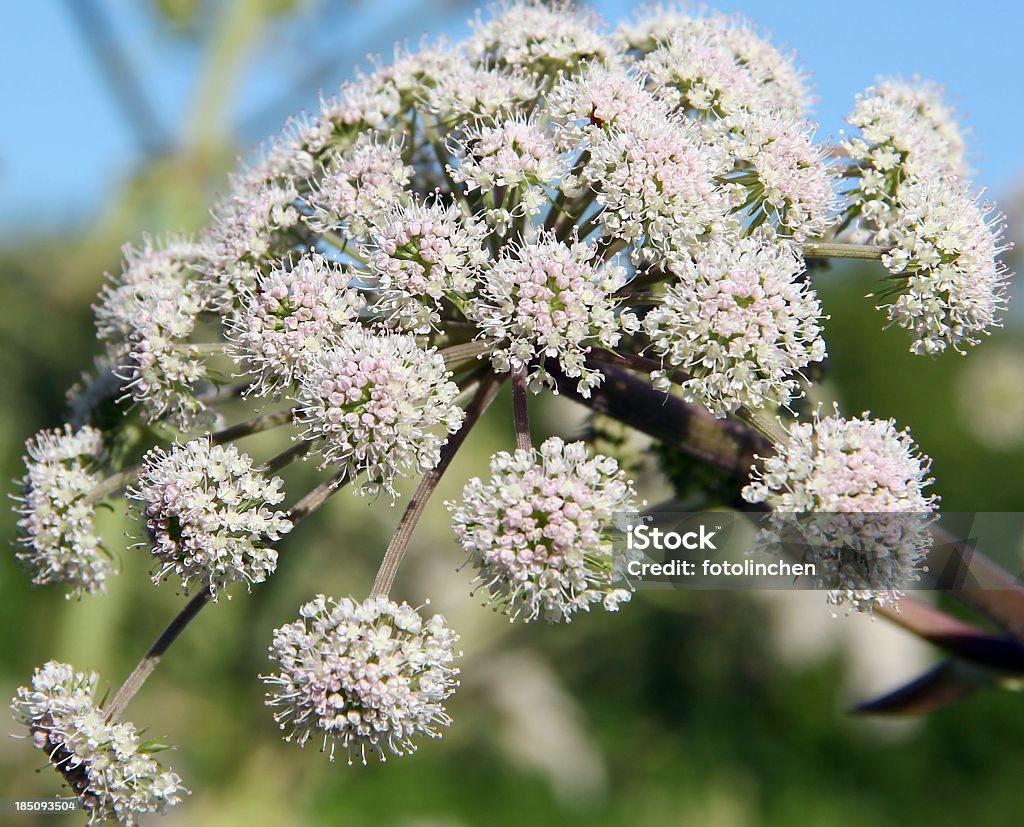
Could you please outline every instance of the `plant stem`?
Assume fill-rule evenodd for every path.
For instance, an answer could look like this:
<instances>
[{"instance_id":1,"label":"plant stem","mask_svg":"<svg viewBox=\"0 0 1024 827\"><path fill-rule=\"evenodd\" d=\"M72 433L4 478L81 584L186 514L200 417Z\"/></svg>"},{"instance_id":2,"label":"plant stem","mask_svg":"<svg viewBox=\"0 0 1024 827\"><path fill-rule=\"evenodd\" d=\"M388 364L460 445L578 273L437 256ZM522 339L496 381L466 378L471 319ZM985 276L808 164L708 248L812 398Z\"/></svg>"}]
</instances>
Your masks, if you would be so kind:
<instances>
[{"instance_id":1,"label":"plant stem","mask_svg":"<svg viewBox=\"0 0 1024 827\"><path fill-rule=\"evenodd\" d=\"M117 692L106 711L106 717L111 722L116 722L123 710L155 669L164 654L211 598L211 591L206 587L192 598L163 631Z\"/></svg>"},{"instance_id":2,"label":"plant stem","mask_svg":"<svg viewBox=\"0 0 1024 827\"><path fill-rule=\"evenodd\" d=\"M208 586L201 590L179 612L160 635L118 690L106 711L107 720L115 722L155 669L166 652L189 624L212 599L212 594ZM345 472L341 471L322 483L295 504L288 512L289 519L296 524L308 516L327 500L343 483ZM305 441L292 446L268 462L264 467L268 468L275 463L284 462L287 455L291 459L300 454L299 448L307 451L311 442Z\"/></svg>"},{"instance_id":3,"label":"plant stem","mask_svg":"<svg viewBox=\"0 0 1024 827\"><path fill-rule=\"evenodd\" d=\"M513 411L517 449L532 453L533 447L530 431L528 404L527 371L524 366L513 371L512 375L513 399Z\"/></svg>"},{"instance_id":4,"label":"plant stem","mask_svg":"<svg viewBox=\"0 0 1024 827\"><path fill-rule=\"evenodd\" d=\"M464 363L477 358L493 349L494 344L479 340L472 341L444 348L439 351L444 360L446 368L450 369Z\"/></svg>"},{"instance_id":5,"label":"plant stem","mask_svg":"<svg viewBox=\"0 0 1024 827\"><path fill-rule=\"evenodd\" d=\"M290 408L283 410L261 415L214 432L209 435L211 443L217 445L229 443L247 436L272 429L288 423L292 420L294 410Z\"/></svg>"},{"instance_id":6,"label":"plant stem","mask_svg":"<svg viewBox=\"0 0 1024 827\"><path fill-rule=\"evenodd\" d=\"M370 594L371 598L387 596L406 552L413 533L436 486L470 431L494 399L503 381L492 373L482 381L473 399L466 410L466 417L461 428L451 436L442 449L438 465L423 476L389 543L379 568Z\"/></svg>"},{"instance_id":7,"label":"plant stem","mask_svg":"<svg viewBox=\"0 0 1024 827\"><path fill-rule=\"evenodd\" d=\"M808 243L803 246L803 254L805 258L837 258L871 260L880 260L883 254L887 252L892 248L882 246L841 243Z\"/></svg>"}]
</instances>

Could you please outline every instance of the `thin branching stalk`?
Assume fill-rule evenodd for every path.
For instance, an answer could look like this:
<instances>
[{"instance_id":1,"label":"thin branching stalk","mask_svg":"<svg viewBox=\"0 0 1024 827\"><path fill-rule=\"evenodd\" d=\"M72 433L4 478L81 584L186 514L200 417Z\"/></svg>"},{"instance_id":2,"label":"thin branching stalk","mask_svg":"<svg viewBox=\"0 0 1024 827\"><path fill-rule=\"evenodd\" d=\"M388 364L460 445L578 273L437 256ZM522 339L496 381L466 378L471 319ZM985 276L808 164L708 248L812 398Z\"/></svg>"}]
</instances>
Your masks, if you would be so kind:
<instances>
[{"instance_id":1,"label":"thin branching stalk","mask_svg":"<svg viewBox=\"0 0 1024 827\"><path fill-rule=\"evenodd\" d=\"M523 367L512 372L513 404L513 414L517 449L532 452L533 446L530 430L528 403L527 370Z\"/></svg>"},{"instance_id":2,"label":"thin branching stalk","mask_svg":"<svg viewBox=\"0 0 1024 827\"><path fill-rule=\"evenodd\" d=\"M880 260L883 255L889 251L889 247L870 245L861 245L845 243L808 243L803 246L803 254L805 258L830 258L872 260Z\"/></svg>"},{"instance_id":3,"label":"thin branching stalk","mask_svg":"<svg viewBox=\"0 0 1024 827\"><path fill-rule=\"evenodd\" d=\"M504 379L490 373L481 383L472 401L466 409L466 417L459 431L452 435L442 449L439 464L424 475L416 489L389 543L379 568L370 594L370 598L387 596L406 552L413 533L438 483L470 431L494 399Z\"/></svg>"}]
</instances>

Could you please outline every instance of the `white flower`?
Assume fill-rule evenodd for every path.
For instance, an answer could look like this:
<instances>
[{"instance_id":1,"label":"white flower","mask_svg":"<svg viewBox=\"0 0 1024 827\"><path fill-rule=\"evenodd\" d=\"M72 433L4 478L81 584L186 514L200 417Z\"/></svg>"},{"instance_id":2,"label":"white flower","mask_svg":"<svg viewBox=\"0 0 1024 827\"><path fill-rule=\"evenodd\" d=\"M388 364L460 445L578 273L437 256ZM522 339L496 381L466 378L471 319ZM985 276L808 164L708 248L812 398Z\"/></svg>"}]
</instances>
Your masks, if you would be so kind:
<instances>
[{"instance_id":1,"label":"white flower","mask_svg":"<svg viewBox=\"0 0 1024 827\"><path fill-rule=\"evenodd\" d=\"M883 256L883 263L897 279L898 298L892 304L882 305L891 321L909 330L915 336L910 351L920 354L934 354L951 347L959 352L998 325L998 314L1007 301L1006 290L1007 272L998 255L1007 248L1002 242L1003 222L1002 216L990 217L990 207L981 204L955 179L908 180L901 186L895 209L895 219L887 234L895 247Z\"/></svg>"},{"instance_id":2,"label":"white flower","mask_svg":"<svg viewBox=\"0 0 1024 827\"><path fill-rule=\"evenodd\" d=\"M63 430L42 431L26 443L26 473L21 481L22 491L18 508L21 550L15 555L31 572L35 584L63 584L69 588L68 598L104 592L106 578L112 573L112 562L94 525L95 507L89 498L100 479L94 470L104 455L102 433L93 427L84 427L76 432L66 425Z\"/></svg>"},{"instance_id":3,"label":"white flower","mask_svg":"<svg viewBox=\"0 0 1024 827\"><path fill-rule=\"evenodd\" d=\"M634 23L620 26L620 38L629 49L644 55L664 49L653 62L664 80L674 76L683 81L687 78L703 87L697 97L705 99L722 85L723 75L735 76L736 67L746 76L738 81L737 88L724 90L732 109L769 107L793 117L802 117L812 101L805 75L795 66L792 57L781 53L758 28L739 14L697 13L685 6L656 6L643 9ZM685 65L673 67L670 56L673 50L684 53L692 50ZM698 68L702 63L710 72L704 77Z\"/></svg>"},{"instance_id":4,"label":"white flower","mask_svg":"<svg viewBox=\"0 0 1024 827\"><path fill-rule=\"evenodd\" d=\"M371 224L384 212L407 197L406 189L413 171L403 162L400 145L374 136L361 136L352 147L341 153L329 153L325 160L325 170L316 190L308 198L312 213L306 220L310 227L318 232L342 230L352 239L361 239Z\"/></svg>"},{"instance_id":5,"label":"white flower","mask_svg":"<svg viewBox=\"0 0 1024 827\"><path fill-rule=\"evenodd\" d=\"M167 808L180 802L182 794L188 793L177 774L164 769L150 756L163 747L147 737L145 744L134 724L109 722L93 700L98 676L94 673L77 673L69 665L51 661L34 671L31 687L19 687L11 705L14 719L28 727L36 747L45 751L52 766L59 771L89 814L88 824L102 824L113 818L120 824L136 827L145 813L165 813Z\"/></svg>"},{"instance_id":6,"label":"white flower","mask_svg":"<svg viewBox=\"0 0 1024 827\"><path fill-rule=\"evenodd\" d=\"M369 240L364 252L371 271L377 277L380 297L375 308L396 325L424 334L440 324L439 310L446 299L460 308L475 289L483 267L489 258L487 248L487 228L472 216L466 214L456 205L443 206L438 202L424 204L417 202L407 206L398 206L382 214L368 233Z\"/></svg>"},{"instance_id":7,"label":"white flower","mask_svg":"<svg viewBox=\"0 0 1024 827\"><path fill-rule=\"evenodd\" d=\"M611 235L633 243L641 243L663 254L681 254L724 230L727 206L724 193L716 182L716 176L723 171L723 160L717 149L703 143L698 130L686 121L668 119L656 110L641 114L631 122L592 139L590 146L590 158L581 172L582 179L596 194L596 202L603 207L600 217L603 228Z\"/></svg>"},{"instance_id":8,"label":"white flower","mask_svg":"<svg viewBox=\"0 0 1024 827\"><path fill-rule=\"evenodd\" d=\"M135 502L152 542L152 554L159 565L152 579L156 582L173 572L181 577L186 592L195 581L210 588L214 601L225 587L234 582L261 583L276 569L277 553L272 545L293 526L284 514L270 508L284 500L281 478L267 478L253 463L252 459L233 446L212 445L207 439L198 439L167 451L156 447L145 456L137 484L127 492Z\"/></svg>"},{"instance_id":9,"label":"white flower","mask_svg":"<svg viewBox=\"0 0 1024 827\"><path fill-rule=\"evenodd\" d=\"M566 244L543 236L538 242L507 251L484 275L479 295L469 304L468 313L479 324L483 336L499 345L490 355L495 369L501 372L529 367L534 381L554 384L543 364L545 358L555 358L567 376L579 379L578 388L585 396L602 381L602 374L585 367L585 358L592 343L614 348L622 334L634 332L640 324L632 313L624 311L617 314L614 293L625 284L625 268L609 264L603 265L594 246L581 242Z\"/></svg>"},{"instance_id":10,"label":"white flower","mask_svg":"<svg viewBox=\"0 0 1024 827\"><path fill-rule=\"evenodd\" d=\"M735 114L745 109L760 109L767 103L757 80L720 38L707 33L678 29L665 43L641 61L640 69L650 77L653 91L678 111L700 117L723 117Z\"/></svg>"},{"instance_id":11,"label":"white flower","mask_svg":"<svg viewBox=\"0 0 1024 827\"><path fill-rule=\"evenodd\" d=\"M966 176L967 172L963 134L952 110L942 101L942 89L934 84L918 82L911 83L890 79L881 81L858 96L855 108L846 120L861 133L840 143L851 161L849 169L856 185L848 194L854 206L870 228L884 233L895 219L894 200L900 195L902 182ZM877 243L887 243L883 236Z\"/></svg>"},{"instance_id":12,"label":"white flower","mask_svg":"<svg viewBox=\"0 0 1024 827\"><path fill-rule=\"evenodd\" d=\"M721 418L744 404L756 410L768 404L787 404L798 389L799 370L825 357L825 344L821 336L821 308L815 292L801 279L805 264L789 245L753 237L710 245L699 253L694 261L677 265L678 281L669 285L660 303L647 314L643 324L655 350L671 368L681 368L691 376L681 384L686 400L701 404ZM663 373L655 374L655 385L667 390L671 385Z\"/></svg>"},{"instance_id":13,"label":"white flower","mask_svg":"<svg viewBox=\"0 0 1024 827\"><path fill-rule=\"evenodd\" d=\"M536 451L501 452L491 458L491 479L486 483L475 477L465 486L461 503L449 503L455 534L478 571L476 581L512 619L570 621L573 614L600 602L611 612L632 596L625 577L629 556L622 542L614 543L614 531L638 511L637 495L614 459L599 455L589 458L584 442L565 444L560 438L550 438Z\"/></svg>"},{"instance_id":14,"label":"white flower","mask_svg":"<svg viewBox=\"0 0 1024 827\"><path fill-rule=\"evenodd\" d=\"M149 421L167 418L180 427L190 427L204 411L204 405L195 396L196 389L207 379L206 366L200 350L189 340L201 315L210 308L210 296L196 269L205 261L206 248L180 237L172 237L162 244L148 238L140 250L124 247L124 271L101 291L99 302L95 308L98 336L106 342L108 359L114 364L126 396L141 404Z\"/></svg>"},{"instance_id":15,"label":"white flower","mask_svg":"<svg viewBox=\"0 0 1024 827\"><path fill-rule=\"evenodd\" d=\"M464 57L454 57L434 86L425 92L424 107L437 118L438 125L449 131L461 124L471 121L479 122L511 117L516 113L528 110L535 102L539 92L534 82L520 73L478 66Z\"/></svg>"},{"instance_id":16,"label":"white flower","mask_svg":"<svg viewBox=\"0 0 1024 827\"><path fill-rule=\"evenodd\" d=\"M472 195L477 191L486 196L501 188L502 200L498 203L491 199L486 213L492 224L498 223L491 217L498 212L508 216L535 215L547 202L547 193L564 172L565 164L556 147L552 136L532 120L513 119L471 130L451 148L458 161L457 166L448 166L452 179L465 185L466 192Z\"/></svg>"},{"instance_id":17,"label":"white flower","mask_svg":"<svg viewBox=\"0 0 1024 827\"><path fill-rule=\"evenodd\" d=\"M566 152L576 149L588 139L607 131L626 128L638 118L649 117L652 110L660 111L667 119L669 110L665 104L643 88L642 78L623 71L611 70L602 66L592 66L578 76L570 76L557 85L548 97L548 108L550 116L558 126L559 148Z\"/></svg>"},{"instance_id":18,"label":"white flower","mask_svg":"<svg viewBox=\"0 0 1024 827\"><path fill-rule=\"evenodd\" d=\"M459 430L465 413L454 403L459 391L437 350L420 348L412 336L392 334L376 335L361 329L347 330L336 346L317 355L300 378L296 419L307 439L323 439L320 449L324 465L333 464L345 470L350 480L365 471L366 479L359 490L372 493L382 488L394 496L393 481L398 474L426 472L437 465L446 436Z\"/></svg>"},{"instance_id":19,"label":"white flower","mask_svg":"<svg viewBox=\"0 0 1024 827\"><path fill-rule=\"evenodd\" d=\"M386 760L388 752L398 756L416 751L416 737L440 737L439 729L451 723L443 705L458 686L456 662L458 637L439 614L425 621L414 608L382 598L371 598L359 603L347 597L337 601L320 595L300 608L300 619L275 630L270 656L281 672L260 677L268 685L267 704L278 709L274 717L283 729L289 729L286 740L296 740L301 747L311 738L329 744L332 762L337 745L365 765L368 751Z\"/></svg>"},{"instance_id":20,"label":"white flower","mask_svg":"<svg viewBox=\"0 0 1024 827\"><path fill-rule=\"evenodd\" d=\"M937 499L921 493L932 481L927 475L931 460L920 454L908 431L897 431L893 420L870 419L867 411L859 418L847 420L836 414L823 418L816 412L813 422L792 424L784 441L751 472L751 482L741 492L748 502L765 503L775 511L760 541L771 548L796 539L805 546L818 568L819 583L830 588L830 602L838 604L849 602L862 611L896 601L900 590L917 576L932 540L926 530Z\"/></svg>"},{"instance_id":21,"label":"white flower","mask_svg":"<svg viewBox=\"0 0 1024 827\"><path fill-rule=\"evenodd\" d=\"M380 66L369 76L361 74L356 80L343 85L338 96L325 100L321 107L321 117L333 125L334 133L350 139L366 130L402 132L405 128L400 119L405 114L448 77L453 62L460 59L446 43L442 42L410 54L402 46L396 46L393 61L389 64Z\"/></svg>"},{"instance_id":22,"label":"white flower","mask_svg":"<svg viewBox=\"0 0 1024 827\"><path fill-rule=\"evenodd\" d=\"M749 215L753 227L765 220L782 235L800 242L822 235L835 222L837 198L833 188L836 172L825 161L823 148L813 144L813 124L773 113L742 112L726 119L733 153L738 162L735 170L726 177L730 183L741 187L741 211Z\"/></svg>"},{"instance_id":23,"label":"white flower","mask_svg":"<svg viewBox=\"0 0 1024 827\"><path fill-rule=\"evenodd\" d=\"M214 210L214 220L207 230L204 241L208 249L205 271L216 293L216 300L221 309L231 309L239 293L254 286L259 276L268 272L271 265L289 253L303 239L298 227L301 215L296 203L300 195L298 181L291 177L267 178L267 170L258 166L233 180L232 191Z\"/></svg>"},{"instance_id":24,"label":"white flower","mask_svg":"<svg viewBox=\"0 0 1024 827\"><path fill-rule=\"evenodd\" d=\"M356 323L366 301L353 283L353 276L339 265L316 253L307 253L294 262L274 266L267 276L260 276L254 290L246 290L228 326L233 346L229 352L246 369L255 372L253 387L257 395L266 396L294 384L300 371L311 356L336 343L344 328Z\"/></svg>"},{"instance_id":25,"label":"white flower","mask_svg":"<svg viewBox=\"0 0 1024 827\"><path fill-rule=\"evenodd\" d=\"M615 42L604 33L602 24L596 15L574 7L568 2L545 3L538 0L521 0L508 3L496 17L486 21L477 20L474 25L474 34L468 45L469 54L480 63L514 69L549 79L557 78L559 72L573 73L588 62L611 62L616 56Z\"/></svg>"}]
</instances>

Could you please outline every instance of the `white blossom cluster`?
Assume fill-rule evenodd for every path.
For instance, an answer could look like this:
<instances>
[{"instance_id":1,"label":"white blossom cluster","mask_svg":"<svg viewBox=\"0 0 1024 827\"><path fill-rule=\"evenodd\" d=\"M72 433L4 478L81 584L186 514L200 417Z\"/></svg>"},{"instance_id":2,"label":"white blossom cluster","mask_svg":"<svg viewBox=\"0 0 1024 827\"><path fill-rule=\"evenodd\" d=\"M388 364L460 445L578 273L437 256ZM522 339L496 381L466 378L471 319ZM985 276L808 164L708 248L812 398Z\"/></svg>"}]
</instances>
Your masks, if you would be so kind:
<instances>
[{"instance_id":1,"label":"white blossom cluster","mask_svg":"<svg viewBox=\"0 0 1024 827\"><path fill-rule=\"evenodd\" d=\"M553 622L570 621L575 613L599 603L610 612L632 597L625 570L633 555L614 540L614 529L623 530L641 506L635 491L613 458L599 455L589 456L584 442L569 443L552 436L535 451L500 452L491 459L491 480L471 479L464 488L461 503L449 502L455 534L478 572L476 582L511 618L532 621L542 618Z\"/></svg>"},{"instance_id":2,"label":"white blossom cluster","mask_svg":"<svg viewBox=\"0 0 1024 827\"><path fill-rule=\"evenodd\" d=\"M292 386L310 357L338 343L343 330L357 322L366 300L344 268L317 253L310 253L289 264L275 265L266 276L260 276L254 289L245 293L230 325L228 334L234 346L232 355L246 366L254 377L251 389L263 397Z\"/></svg>"},{"instance_id":3,"label":"white blossom cluster","mask_svg":"<svg viewBox=\"0 0 1024 827\"><path fill-rule=\"evenodd\" d=\"M50 661L34 671L31 686L18 688L10 706L15 720L28 727L34 746L46 752L49 763L62 775L88 813L88 825L99 825L114 819L120 824L136 827L144 814L162 814L188 793L177 774L163 768L151 755L164 747L151 740L144 742L134 723L110 721L93 699L98 678L95 673L79 673L67 664Z\"/></svg>"},{"instance_id":4,"label":"white blossom cluster","mask_svg":"<svg viewBox=\"0 0 1024 827\"><path fill-rule=\"evenodd\" d=\"M603 379L602 373L588 369L584 360L591 342L613 348L624 333L633 333L640 325L635 315L627 311L616 313L615 293L626 281L624 268L610 264L601 266L593 246L578 241L568 245L550 238L522 248L498 260L492 268L478 298L470 305L469 314L480 326L483 336L508 345L492 351L492 362L498 371L528 369L530 377L536 383L550 382L550 375L542 360L549 357L556 359L566 376L579 379L578 390L586 397Z\"/></svg>"},{"instance_id":5,"label":"white blossom cluster","mask_svg":"<svg viewBox=\"0 0 1024 827\"><path fill-rule=\"evenodd\" d=\"M416 204L392 207L380 216L368 234L369 240L365 251L369 267L378 280L379 298L377 307L389 322L417 333L427 333L440 325L440 312L445 301L461 306L475 290L482 271L489 258L486 248L487 229L483 224L454 205Z\"/></svg>"},{"instance_id":6,"label":"white blossom cluster","mask_svg":"<svg viewBox=\"0 0 1024 827\"><path fill-rule=\"evenodd\" d=\"M456 660L462 654L455 648L459 638L439 613L425 620L415 608L383 598L370 598L360 603L350 598L336 600L319 595L299 609L300 619L275 630L269 655L280 671L261 678L269 687L266 704L277 709L274 718L288 733L285 739L303 746L311 739L329 747L332 762L338 745L348 754L349 764L356 757L365 765L368 753L386 761L388 753L400 756L415 751L418 737L439 738L439 729L451 724L443 704L458 686Z\"/></svg>"},{"instance_id":7,"label":"white blossom cluster","mask_svg":"<svg viewBox=\"0 0 1024 827\"><path fill-rule=\"evenodd\" d=\"M897 214L890 231L895 245L883 257L883 262L894 276L906 281L894 302L884 306L891 321L910 331L914 338L910 350L920 354L935 354L949 347L962 353L965 346L975 344L994 327L999 325L998 314L1007 300L1006 290L1007 270L998 257L1007 248L999 241L1002 231L1002 217L992 215L989 207L981 204L962 186L953 181L938 179L913 179L902 184L896 202Z\"/></svg>"},{"instance_id":8,"label":"white blossom cluster","mask_svg":"<svg viewBox=\"0 0 1024 827\"><path fill-rule=\"evenodd\" d=\"M688 375L680 384L686 400L699 403L721 418L743 405L756 410L770 404L785 405L797 394L799 370L825 357L825 344L821 336L822 312L814 291L800 278L804 266L790 246L754 236L735 244L712 244L691 263L679 268L679 281L668 287L660 305L645 316L644 329L669 370L654 373L656 386L669 390L671 369L680 369Z\"/></svg>"},{"instance_id":9,"label":"white blossom cluster","mask_svg":"<svg viewBox=\"0 0 1024 827\"><path fill-rule=\"evenodd\" d=\"M68 587L68 597L104 592L106 580L112 570L112 561L94 525L95 503L89 498L100 479L95 469L105 453L101 431L88 426L76 431L67 425L61 430L42 431L26 443L26 473L22 479L18 507L21 550L15 555L29 570L35 584L58 584Z\"/></svg>"},{"instance_id":10,"label":"white blossom cluster","mask_svg":"<svg viewBox=\"0 0 1024 827\"><path fill-rule=\"evenodd\" d=\"M167 451L157 447L146 455L137 485L129 490L151 539L153 556L158 562L152 579L157 583L172 572L181 578L182 588L187 591L195 582L210 589L214 601L232 582L261 583L277 568L277 552L272 545L293 527L286 515L270 508L284 500L283 482L279 477L267 478L254 464L251 458L233 446L215 445L203 437Z\"/></svg>"},{"instance_id":11,"label":"white blossom cluster","mask_svg":"<svg viewBox=\"0 0 1024 827\"><path fill-rule=\"evenodd\" d=\"M932 355L951 348L960 352L999 325L998 313L1006 302L1005 285L1008 276L999 255L1008 248L1003 242L1004 222L974 195L966 178L965 141L952 109L942 100L942 90L935 84L886 79L860 97L848 121L860 130L859 136L843 142L855 184L849 194L848 223L857 220L873 242L891 249L882 259L893 275L893 285L882 292L886 298L895 296L895 302L880 304L890 321L912 332L911 352Z\"/></svg>"},{"instance_id":12,"label":"white blossom cluster","mask_svg":"<svg viewBox=\"0 0 1024 827\"><path fill-rule=\"evenodd\" d=\"M907 430L898 431L893 420L871 419L866 411L860 418L846 419L836 413L790 426L785 440L775 446L775 454L762 459L762 466L754 468L742 495L750 503L765 503L774 510L760 540L771 549L796 533L818 567L821 583L831 587L830 600L837 605L848 602L862 610L895 602L900 590L917 577L932 541L926 530L938 500L922 492L933 481L927 476L931 461L920 453Z\"/></svg>"},{"instance_id":13,"label":"white blossom cluster","mask_svg":"<svg viewBox=\"0 0 1024 827\"><path fill-rule=\"evenodd\" d=\"M423 350L411 335L397 334L374 335L356 327L342 336L338 344L315 357L301 377L295 421L303 427L305 439L319 440L323 462L344 469L350 479L365 473L360 490L372 494L381 489L393 494L393 481L397 474L428 471L438 464L444 439L437 431L450 434L459 430L465 412L453 403L459 391L437 350Z\"/></svg>"},{"instance_id":14,"label":"white blossom cluster","mask_svg":"<svg viewBox=\"0 0 1024 827\"><path fill-rule=\"evenodd\" d=\"M202 352L190 339L201 314L210 306L209 292L196 270L206 258L206 248L183 238L173 237L162 243L147 238L141 250L126 246L124 271L102 290L95 310L98 336L107 343L107 357L116 367L125 395L141 404L148 420L167 418L187 428L204 409L195 393L208 377Z\"/></svg>"}]
</instances>

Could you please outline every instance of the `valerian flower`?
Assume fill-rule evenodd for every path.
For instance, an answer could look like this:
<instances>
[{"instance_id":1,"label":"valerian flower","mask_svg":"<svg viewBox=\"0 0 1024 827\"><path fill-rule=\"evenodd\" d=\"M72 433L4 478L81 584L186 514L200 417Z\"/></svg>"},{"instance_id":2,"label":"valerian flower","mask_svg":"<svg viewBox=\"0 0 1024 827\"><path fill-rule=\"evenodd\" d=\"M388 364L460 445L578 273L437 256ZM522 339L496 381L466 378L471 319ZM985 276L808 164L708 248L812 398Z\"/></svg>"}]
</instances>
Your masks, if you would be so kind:
<instances>
[{"instance_id":1,"label":"valerian flower","mask_svg":"<svg viewBox=\"0 0 1024 827\"><path fill-rule=\"evenodd\" d=\"M421 348L412 336L401 334L377 334L357 328L346 332L337 345L316 356L303 374L298 391L297 423L304 428L304 438L317 440L324 465L338 466L350 479L365 473L359 490L370 493L383 489L392 495L395 476L410 472L424 472L436 466L447 435L458 431L465 414L454 402L459 391L437 350Z\"/></svg>"},{"instance_id":2,"label":"valerian flower","mask_svg":"<svg viewBox=\"0 0 1024 827\"><path fill-rule=\"evenodd\" d=\"M370 598L360 603L350 598L336 600L319 595L301 607L299 620L276 629L269 657L281 671L260 677L268 685L267 704L277 710L274 717L287 733L286 739L304 746L307 741L321 742L333 762L337 746L347 752L349 763L356 757L365 765L368 753L386 761L388 754L400 756L415 751L417 737L440 738L440 729L451 724L443 704L458 687L456 661L461 654L456 648L458 637L440 614L425 620L415 608L383 598Z\"/></svg>"},{"instance_id":3,"label":"valerian flower","mask_svg":"<svg viewBox=\"0 0 1024 827\"><path fill-rule=\"evenodd\" d=\"M637 494L614 459L602 455L589 456L583 442L567 444L555 436L545 441L537 451L500 452L491 459L491 477L487 482L475 477L465 486L461 502L448 503L457 540L469 554L478 575L476 581L498 608L514 619L564 621L598 603L611 612L632 596L625 572L632 553L615 541L615 529L623 530L639 509Z\"/></svg>"},{"instance_id":4,"label":"valerian flower","mask_svg":"<svg viewBox=\"0 0 1024 827\"><path fill-rule=\"evenodd\" d=\"M271 507L283 501L282 480L277 477L269 478L256 467L251 458L233 446L214 445L202 437L168 451L157 447L146 455L138 482L128 492L146 526L157 567L153 577L154 583L175 572L186 591L196 582L210 589L214 600L232 582L261 583L276 569L277 553L272 545L293 527L287 516Z\"/></svg>"},{"instance_id":5,"label":"valerian flower","mask_svg":"<svg viewBox=\"0 0 1024 827\"><path fill-rule=\"evenodd\" d=\"M88 824L99 825L113 819L121 824L135 827L146 814L161 814L181 801L181 796L188 793L177 774L164 768L151 756L165 747L154 741L144 741L133 723L110 721L93 699L98 678L95 673L79 673L67 664L51 661L34 671L31 687L19 687L10 707L16 721L28 727L34 745L45 752L50 763L64 778L88 813Z\"/></svg>"}]
</instances>

